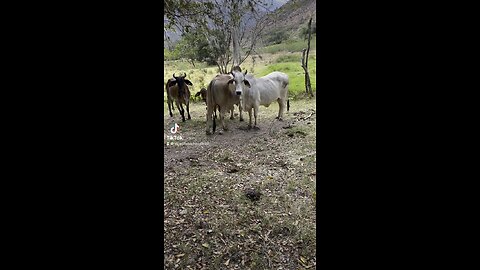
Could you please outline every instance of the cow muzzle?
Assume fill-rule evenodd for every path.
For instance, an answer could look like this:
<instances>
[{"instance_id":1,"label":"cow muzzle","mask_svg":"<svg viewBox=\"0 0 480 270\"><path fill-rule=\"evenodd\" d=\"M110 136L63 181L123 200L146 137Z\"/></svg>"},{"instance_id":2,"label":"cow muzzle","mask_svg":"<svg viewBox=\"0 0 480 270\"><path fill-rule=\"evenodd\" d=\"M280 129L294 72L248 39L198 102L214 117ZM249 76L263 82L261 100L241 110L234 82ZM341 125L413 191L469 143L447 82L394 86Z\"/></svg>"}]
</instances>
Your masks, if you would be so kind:
<instances>
[{"instance_id":1,"label":"cow muzzle","mask_svg":"<svg viewBox=\"0 0 480 270\"><path fill-rule=\"evenodd\" d=\"M240 91L236 91L236 95L241 95L242 92Z\"/></svg>"}]
</instances>

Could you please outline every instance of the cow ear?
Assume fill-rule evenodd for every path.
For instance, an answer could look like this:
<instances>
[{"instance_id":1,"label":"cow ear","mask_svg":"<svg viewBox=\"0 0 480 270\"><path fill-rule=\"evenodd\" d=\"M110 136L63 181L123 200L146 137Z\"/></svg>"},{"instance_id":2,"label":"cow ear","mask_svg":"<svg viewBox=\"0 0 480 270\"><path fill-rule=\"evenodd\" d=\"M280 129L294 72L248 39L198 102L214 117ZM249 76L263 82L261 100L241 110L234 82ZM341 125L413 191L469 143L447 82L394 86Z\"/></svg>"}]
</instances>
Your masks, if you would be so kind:
<instances>
[{"instance_id":1,"label":"cow ear","mask_svg":"<svg viewBox=\"0 0 480 270\"><path fill-rule=\"evenodd\" d=\"M232 84L234 81L234 79L230 79L227 84Z\"/></svg>"},{"instance_id":2,"label":"cow ear","mask_svg":"<svg viewBox=\"0 0 480 270\"><path fill-rule=\"evenodd\" d=\"M188 80L184 80L185 83L191 86L193 86L192 82Z\"/></svg>"},{"instance_id":3,"label":"cow ear","mask_svg":"<svg viewBox=\"0 0 480 270\"><path fill-rule=\"evenodd\" d=\"M244 80L244 84L248 86L250 89L251 86L248 80Z\"/></svg>"},{"instance_id":4,"label":"cow ear","mask_svg":"<svg viewBox=\"0 0 480 270\"><path fill-rule=\"evenodd\" d=\"M167 84L167 88L175 85L177 82L176 80L170 80L172 81L168 81Z\"/></svg>"}]
</instances>

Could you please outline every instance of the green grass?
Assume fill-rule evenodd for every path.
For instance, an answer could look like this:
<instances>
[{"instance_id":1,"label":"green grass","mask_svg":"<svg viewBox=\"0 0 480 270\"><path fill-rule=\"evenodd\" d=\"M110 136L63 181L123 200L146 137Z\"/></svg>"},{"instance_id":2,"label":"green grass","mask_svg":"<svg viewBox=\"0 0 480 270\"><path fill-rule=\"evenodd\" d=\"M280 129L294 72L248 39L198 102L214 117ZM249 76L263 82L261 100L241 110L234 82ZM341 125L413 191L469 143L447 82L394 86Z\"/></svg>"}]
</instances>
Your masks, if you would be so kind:
<instances>
[{"instance_id":1,"label":"green grass","mask_svg":"<svg viewBox=\"0 0 480 270\"><path fill-rule=\"evenodd\" d=\"M291 98L296 98L301 96L305 93L304 72L300 64L302 52L295 52L279 51L273 54L269 53L262 53L262 59L257 57L254 67L250 57L241 65L243 70L247 70L257 76L263 76L274 71L278 71L286 73L289 77L290 81L289 88L289 94ZM168 79L172 76L174 72L178 75L184 72L187 73L187 78L194 84L190 89L192 97L203 87L207 87L209 83L217 74L217 66L207 66L206 63L195 63L195 67L189 62L181 60L175 61L164 61L164 86ZM313 91L316 91L316 53L313 46L309 56L309 66L310 78ZM295 44L290 46L297 46L301 43L306 44L298 41L292 43L278 44L282 46L289 44ZM164 99L166 103L166 93L164 90Z\"/></svg>"},{"instance_id":2,"label":"green grass","mask_svg":"<svg viewBox=\"0 0 480 270\"><path fill-rule=\"evenodd\" d=\"M290 82L289 86L289 90L290 96L296 97L302 95L305 91L305 86L304 71L300 64L301 53L298 54L279 57L280 62L271 64L260 69L257 76L264 76L274 71L278 71L286 73L289 77ZM311 55L309 57L309 70L312 89L314 92L316 89L316 67L315 56ZM293 60L289 62L283 62L286 60ZM295 59L298 61L293 61Z\"/></svg>"},{"instance_id":3,"label":"green grass","mask_svg":"<svg viewBox=\"0 0 480 270\"><path fill-rule=\"evenodd\" d=\"M261 49L260 50L261 53L276 53L284 51L285 52L300 52L305 48L307 48L307 41L299 40L288 40L283 43L267 46ZM310 47L311 51L316 49L316 39L312 36Z\"/></svg>"}]
</instances>

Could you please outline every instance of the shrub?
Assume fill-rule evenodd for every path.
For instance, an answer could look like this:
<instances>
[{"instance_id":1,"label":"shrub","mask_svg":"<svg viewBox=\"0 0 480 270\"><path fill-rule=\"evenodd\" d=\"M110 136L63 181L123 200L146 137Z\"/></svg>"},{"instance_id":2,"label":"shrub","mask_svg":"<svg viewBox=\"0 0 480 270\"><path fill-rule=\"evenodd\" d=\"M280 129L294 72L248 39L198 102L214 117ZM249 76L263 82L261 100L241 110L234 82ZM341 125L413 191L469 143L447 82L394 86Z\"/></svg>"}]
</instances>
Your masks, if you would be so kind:
<instances>
[{"instance_id":1,"label":"shrub","mask_svg":"<svg viewBox=\"0 0 480 270\"><path fill-rule=\"evenodd\" d=\"M267 39L267 44L279 44L283 42L288 39L288 34L285 32L287 31L278 31L270 35Z\"/></svg>"}]
</instances>

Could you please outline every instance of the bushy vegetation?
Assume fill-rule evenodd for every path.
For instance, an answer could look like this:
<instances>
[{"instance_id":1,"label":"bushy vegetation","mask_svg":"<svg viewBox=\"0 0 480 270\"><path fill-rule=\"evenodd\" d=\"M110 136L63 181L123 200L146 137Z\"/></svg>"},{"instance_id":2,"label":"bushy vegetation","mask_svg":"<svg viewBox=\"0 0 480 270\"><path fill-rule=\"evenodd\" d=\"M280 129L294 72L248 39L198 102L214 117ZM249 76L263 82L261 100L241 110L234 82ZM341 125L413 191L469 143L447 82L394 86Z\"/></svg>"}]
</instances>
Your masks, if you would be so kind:
<instances>
[{"instance_id":1,"label":"bushy vegetation","mask_svg":"<svg viewBox=\"0 0 480 270\"><path fill-rule=\"evenodd\" d=\"M189 61L192 65L197 62L205 62L209 65L215 65L218 52L209 46L208 42L203 35L198 34L198 32L191 32L188 34L183 36L176 44L173 50L164 49L164 59L168 61L184 59Z\"/></svg>"},{"instance_id":2,"label":"bushy vegetation","mask_svg":"<svg viewBox=\"0 0 480 270\"><path fill-rule=\"evenodd\" d=\"M286 31L276 31L268 36L266 39L266 44L279 44L285 42L287 39L288 41L289 36Z\"/></svg>"},{"instance_id":3,"label":"bushy vegetation","mask_svg":"<svg viewBox=\"0 0 480 270\"><path fill-rule=\"evenodd\" d=\"M306 42L303 40L289 40L283 43L267 46L259 50L259 52L264 53L278 53L283 51L284 52L300 52L305 48L307 47ZM312 37L311 44L311 50L315 50L316 48L316 41L314 37Z\"/></svg>"}]
</instances>

